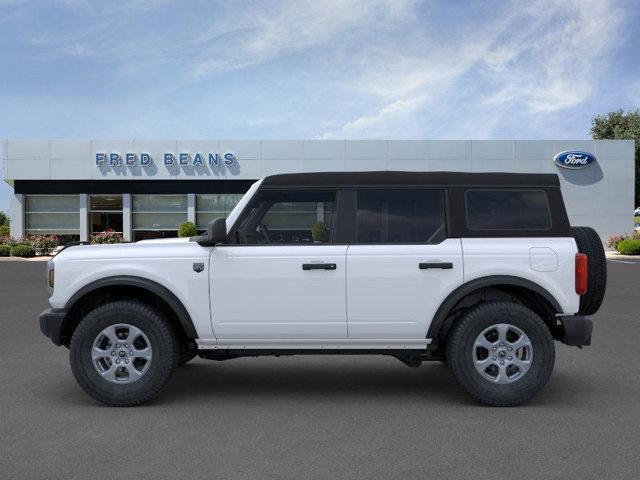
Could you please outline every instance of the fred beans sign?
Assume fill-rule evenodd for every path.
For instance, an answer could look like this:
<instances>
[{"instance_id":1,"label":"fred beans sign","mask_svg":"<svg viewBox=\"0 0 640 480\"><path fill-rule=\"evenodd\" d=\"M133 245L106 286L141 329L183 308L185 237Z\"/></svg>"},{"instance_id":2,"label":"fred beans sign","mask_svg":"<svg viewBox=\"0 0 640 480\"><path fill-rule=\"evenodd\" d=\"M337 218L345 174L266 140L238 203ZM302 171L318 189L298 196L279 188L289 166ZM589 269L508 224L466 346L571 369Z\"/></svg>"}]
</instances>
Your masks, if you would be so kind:
<instances>
[{"instance_id":1,"label":"fred beans sign","mask_svg":"<svg viewBox=\"0 0 640 480\"><path fill-rule=\"evenodd\" d=\"M221 153L217 152L195 153L179 152L181 153L166 152L159 161L148 153L127 153L123 154L112 152L99 152L95 154L95 165L100 168L135 167L137 166L148 167L158 163L167 167L224 167L232 167L238 163L235 156L232 152Z\"/></svg>"}]
</instances>

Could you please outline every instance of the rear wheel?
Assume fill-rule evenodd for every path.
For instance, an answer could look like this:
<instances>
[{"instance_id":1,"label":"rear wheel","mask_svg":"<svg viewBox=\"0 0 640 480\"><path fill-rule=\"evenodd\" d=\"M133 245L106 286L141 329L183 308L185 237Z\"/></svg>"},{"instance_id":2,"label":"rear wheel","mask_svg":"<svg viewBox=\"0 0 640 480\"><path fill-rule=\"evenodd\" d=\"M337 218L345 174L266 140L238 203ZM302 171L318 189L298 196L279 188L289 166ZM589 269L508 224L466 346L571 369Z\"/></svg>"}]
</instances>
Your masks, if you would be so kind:
<instances>
[{"instance_id":1,"label":"rear wheel","mask_svg":"<svg viewBox=\"0 0 640 480\"><path fill-rule=\"evenodd\" d=\"M149 306L136 301L119 301L100 306L88 314L80 323L73 334L70 346L70 360L73 374L84 391L97 400L109 406L132 406L145 402L159 392L169 379L176 363L177 349L177 339L171 326L161 314Z\"/></svg>"},{"instance_id":2,"label":"rear wheel","mask_svg":"<svg viewBox=\"0 0 640 480\"><path fill-rule=\"evenodd\" d=\"M553 370L555 355L553 339L548 328L537 314L523 306L512 302L490 302L472 308L457 320L448 336L446 357L449 368L462 386L476 399L485 404L495 406L513 406L528 400L544 386Z\"/></svg>"}]
</instances>

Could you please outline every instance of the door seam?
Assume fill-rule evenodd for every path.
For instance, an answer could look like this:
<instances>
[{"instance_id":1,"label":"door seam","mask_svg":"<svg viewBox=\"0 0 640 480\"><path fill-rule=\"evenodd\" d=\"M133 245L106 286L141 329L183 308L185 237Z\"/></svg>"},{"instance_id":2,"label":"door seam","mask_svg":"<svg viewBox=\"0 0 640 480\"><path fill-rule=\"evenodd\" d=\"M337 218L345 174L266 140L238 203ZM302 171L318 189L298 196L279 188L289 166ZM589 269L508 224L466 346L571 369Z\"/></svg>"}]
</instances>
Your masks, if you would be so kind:
<instances>
[{"instance_id":1,"label":"door seam","mask_svg":"<svg viewBox=\"0 0 640 480\"><path fill-rule=\"evenodd\" d=\"M345 316L346 328L347 338L350 338L349 329L348 303L348 251L350 247L350 243L345 251L344 265L345 271Z\"/></svg>"}]
</instances>

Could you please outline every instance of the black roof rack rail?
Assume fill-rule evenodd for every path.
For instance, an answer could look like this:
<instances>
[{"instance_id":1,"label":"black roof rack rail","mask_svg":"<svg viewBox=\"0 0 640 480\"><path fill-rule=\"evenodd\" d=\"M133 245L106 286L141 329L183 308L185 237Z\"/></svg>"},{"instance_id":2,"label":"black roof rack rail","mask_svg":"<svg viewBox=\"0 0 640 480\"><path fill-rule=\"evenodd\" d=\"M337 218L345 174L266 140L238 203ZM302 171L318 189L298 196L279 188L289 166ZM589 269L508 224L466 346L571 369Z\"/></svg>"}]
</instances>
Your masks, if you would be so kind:
<instances>
[{"instance_id":1,"label":"black roof rack rail","mask_svg":"<svg viewBox=\"0 0 640 480\"><path fill-rule=\"evenodd\" d=\"M92 243L89 241L74 241L66 244L57 252L55 254L53 257L57 256L60 253L66 249L70 247L77 246L85 245L89 245Z\"/></svg>"}]
</instances>

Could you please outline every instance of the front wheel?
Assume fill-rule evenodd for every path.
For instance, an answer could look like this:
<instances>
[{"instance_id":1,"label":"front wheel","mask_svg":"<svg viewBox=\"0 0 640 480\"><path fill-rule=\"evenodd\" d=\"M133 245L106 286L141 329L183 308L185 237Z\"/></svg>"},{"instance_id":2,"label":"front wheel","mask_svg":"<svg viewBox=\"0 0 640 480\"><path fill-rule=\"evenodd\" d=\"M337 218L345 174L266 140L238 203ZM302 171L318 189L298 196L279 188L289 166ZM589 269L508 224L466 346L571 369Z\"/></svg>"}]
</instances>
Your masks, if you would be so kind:
<instances>
[{"instance_id":1,"label":"front wheel","mask_svg":"<svg viewBox=\"0 0 640 480\"><path fill-rule=\"evenodd\" d=\"M103 305L90 312L80 323L73 334L70 346L70 359L72 371L76 380L85 392L102 403L111 406L132 406L145 402L159 392L169 379L176 364L178 347L175 333L168 321L157 311L148 305L134 301L119 301Z\"/></svg>"},{"instance_id":2,"label":"front wheel","mask_svg":"<svg viewBox=\"0 0 640 480\"><path fill-rule=\"evenodd\" d=\"M490 302L470 309L457 320L448 336L446 358L449 367L460 384L476 399L485 404L495 406L512 406L522 403L532 397L546 384L553 370L555 359L554 343L549 329L537 314L524 306L511 302Z\"/></svg>"},{"instance_id":3,"label":"front wheel","mask_svg":"<svg viewBox=\"0 0 640 480\"><path fill-rule=\"evenodd\" d=\"M178 367L182 366L189 362L198 356L197 345L192 341L185 341L180 343L179 350L176 359Z\"/></svg>"}]
</instances>

